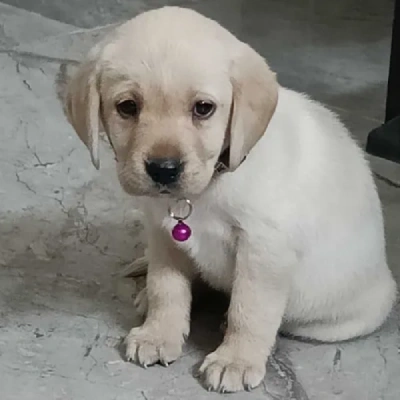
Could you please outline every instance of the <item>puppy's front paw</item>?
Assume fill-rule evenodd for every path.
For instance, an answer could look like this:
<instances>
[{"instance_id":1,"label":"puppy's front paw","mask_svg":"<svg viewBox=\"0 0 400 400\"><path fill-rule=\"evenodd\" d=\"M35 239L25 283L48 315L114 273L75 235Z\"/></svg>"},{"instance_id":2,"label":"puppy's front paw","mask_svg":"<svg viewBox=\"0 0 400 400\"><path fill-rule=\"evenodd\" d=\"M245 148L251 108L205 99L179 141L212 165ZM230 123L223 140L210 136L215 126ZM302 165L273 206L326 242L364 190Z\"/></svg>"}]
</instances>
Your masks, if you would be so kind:
<instances>
[{"instance_id":1,"label":"puppy's front paw","mask_svg":"<svg viewBox=\"0 0 400 400\"><path fill-rule=\"evenodd\" d=\"M161 330L147 327L140 327L138 328L133 328L125 339L126 349L126 356L128 361L133 361L146 368L159 362L163 365L167 366L178 358L181 354L185 336L181 335L172 336L167 334Z\"/></svg>"},{"instance_id":2,"label":"puppy's front paw","mask_svg":"<svg viewBox=\"0 0 400 400\"><path fill-rule=\"evenodd\" d=\"M228 392L235 392L245 390L250 390L258 386L264 377L266 370L265 363L256 361L249 359L235 357L235 351L233 348L228 350L226 348L222 350L218 349L214 352L208 355L205 359L199 370L199 375L203 381L205 386L209 390L219 391L223 393Z\"/></svg>"}]
</instances>

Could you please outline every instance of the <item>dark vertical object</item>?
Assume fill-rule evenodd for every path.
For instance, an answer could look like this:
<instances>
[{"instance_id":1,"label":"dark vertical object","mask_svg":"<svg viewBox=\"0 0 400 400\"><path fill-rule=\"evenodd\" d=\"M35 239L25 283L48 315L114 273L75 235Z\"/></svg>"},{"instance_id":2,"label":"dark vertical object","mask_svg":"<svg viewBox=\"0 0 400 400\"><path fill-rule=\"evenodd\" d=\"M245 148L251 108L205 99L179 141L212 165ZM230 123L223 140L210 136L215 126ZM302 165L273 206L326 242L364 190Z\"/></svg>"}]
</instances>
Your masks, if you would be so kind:
<instances>
[{"instance_id":1,"label":"dark vertical object","mask_svg":"<svg viewBox=\"0 0 400 400\"><path fill-rule=\"evenodd\" d=\"M386 105L386 114L385 123L400 115L400 1L396 0L395 5L394 18L393 23L390 62L388 83Z\"/></svg>"},{"instance_id":2,"label":"dark vertical object","mask_svg":"<svg viewBox=\"0 0 400 400\"><path fill-rule=\"evenodd\" d=\"M396 0L395 5L392 34L392 39L390 60L388 84L387 90L385 123L371 132L368 137L367 142L366 151L375 156L400 163L400 0Z\"/></svg>"}]
</instances>

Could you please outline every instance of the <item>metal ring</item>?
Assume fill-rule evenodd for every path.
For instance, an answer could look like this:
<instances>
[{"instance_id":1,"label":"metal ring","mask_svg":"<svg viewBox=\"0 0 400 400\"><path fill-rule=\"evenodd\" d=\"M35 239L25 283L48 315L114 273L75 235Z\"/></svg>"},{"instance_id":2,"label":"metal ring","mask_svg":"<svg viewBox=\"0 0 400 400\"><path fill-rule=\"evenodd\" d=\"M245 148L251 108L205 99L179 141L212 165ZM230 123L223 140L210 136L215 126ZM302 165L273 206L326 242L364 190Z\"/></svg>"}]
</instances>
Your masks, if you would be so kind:
<instances>
[{"instance_id":1,"label":"metal ring","mask_svg":"<svg viewBox=\"0 0 400 400\"><path fill-rule=\"evenodd\" d=\"M171 206L168 207L168 212L170 217L178 221L183 221L190 217L190 214L191 216L193 210L193 206L190 200L188 199L179 199L176 201L176 205L183 201L185 202L188 207L188 212L183 216L179 216L174 213Z\"/></svg>"}]
</instances>

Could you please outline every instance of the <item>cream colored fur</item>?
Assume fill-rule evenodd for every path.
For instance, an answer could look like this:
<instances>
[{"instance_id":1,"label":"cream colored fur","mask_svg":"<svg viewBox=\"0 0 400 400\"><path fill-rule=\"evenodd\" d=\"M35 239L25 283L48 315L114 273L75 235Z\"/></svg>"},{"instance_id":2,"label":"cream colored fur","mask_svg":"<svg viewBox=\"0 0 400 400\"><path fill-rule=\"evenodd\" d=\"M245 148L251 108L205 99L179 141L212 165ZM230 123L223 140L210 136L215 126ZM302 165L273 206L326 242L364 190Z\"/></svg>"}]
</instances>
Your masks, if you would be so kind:
<instances>
[{"instance_id":1,"label":"cream colored fur","mask_svg":"<svg viewBox=\"0 0 400 400\"><path fill-rule=\"evenodd\" d=\"M200 371L206 386L214 390L234 392L259 385L264 376L267 361L279 330L294 335L324 341L344 340L373 332L385 321L395 300L396 286L386 262L384 233L381 206L368 164L347 130L334 114L306 96L279 86L274 75L260 56L216 23L190 10L167 7L142 14L126 23L94 48L67 86L63 98L67 117L90 151L95 165L99 166L98 135L103 124L115 150L120 181L126 191L140 199L146 218L149 262L146 291L141 293L138 303L147 316L143 325L132 330L127 337L127 357L146 366L159 362L167 364L178 358L189 329L192 279L198 275L215 287L228 293L231 297L224 340L218 348L205 359ZM164 151L179 154L185 162L185 170L178 188L164 196L146 174L143 165L144 158ZM174 222L167 214L168 205L178 196L192 199L194 210L188 221L194 234L188 241L179 244L170 238ZM190 110L195 100L204 98L216 102L217 110L209 120L194 123ZM140 97L140 115L134 119L123 120L114 109L117 102ZM212 179L214 167L223 148L228 143L231 149L228 172Z\"/></svg>"}]
</instances>

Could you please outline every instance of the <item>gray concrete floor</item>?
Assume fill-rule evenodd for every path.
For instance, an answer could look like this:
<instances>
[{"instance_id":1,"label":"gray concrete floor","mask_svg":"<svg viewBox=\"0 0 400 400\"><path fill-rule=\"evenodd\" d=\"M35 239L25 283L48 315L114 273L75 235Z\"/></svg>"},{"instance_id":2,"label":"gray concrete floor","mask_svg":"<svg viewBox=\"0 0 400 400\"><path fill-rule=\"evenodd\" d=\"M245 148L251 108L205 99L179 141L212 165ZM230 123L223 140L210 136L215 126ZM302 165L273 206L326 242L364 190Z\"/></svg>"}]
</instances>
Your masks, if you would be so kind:
<instances>
[{"instance_id":1,"label":"gray concrete floor","mask_svg":"<svg viewBox=\"0 0 400 400\"><path fill-rule=\"evenodd\" d=\"M339 0L335 2L286 0L206 0L200 1L80 0L10 0L0 4L0 319L0 399L6 400L179 399L216 399L222 396L204 391L192 376L192 369L220 339L218 328L220 316L205 309L196 315L192 337L185 351L185 356L168 369L157 367L147 370L123 362L120 352L120 340L138 320L131 305L137 283L119 276L125 265L143 251L140 220L133 201L122 193L117 184L111 155L103 148L102 169L97 173L90 165L87 153L65 121L54 93L54 78L62 59L80 59L83 53L116 22L126 19L147 8L167 3L188 5L214 17L254 46L267 57L283 84L305 92L335 108L363 146L368 132L383 120L393 1ZM235 394L231 398L319 400L398 400L400 396L400 349L399 306L381 331L365 339L334 345L319 345L280 339L276 356L271 360L264 385L251 394ZM389 261L396 276L400 278L400 189L378 179L386 217ZM374 171L395 183L400 181L400 166L371 158Z\"/></svg>"}]
</instances>

